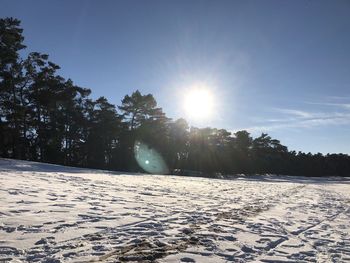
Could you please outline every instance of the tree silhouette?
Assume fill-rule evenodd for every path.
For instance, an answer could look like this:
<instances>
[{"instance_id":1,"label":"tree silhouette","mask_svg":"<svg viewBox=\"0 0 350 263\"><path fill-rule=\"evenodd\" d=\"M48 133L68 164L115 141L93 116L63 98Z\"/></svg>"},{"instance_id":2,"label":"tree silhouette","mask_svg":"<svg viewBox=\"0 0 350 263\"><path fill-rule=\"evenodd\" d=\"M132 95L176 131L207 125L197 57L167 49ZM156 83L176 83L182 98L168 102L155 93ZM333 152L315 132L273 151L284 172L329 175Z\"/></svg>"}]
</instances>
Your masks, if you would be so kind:
<instances>
[{"instance_id":1,"label":"tree silhouette","mask_svg":"<svg viewBox=\"0 0 350 263\"><path fill-rule=\"evenodd\" d=\"M22 62L19 56L19 51L25 48L23 44L24 37L22 35L23 30L20 27L20 21L12 18L6 18L4 19L0 19L0 97L0 125L2 153L5 157L9 153L16 158L22 158L23 146L23 131L21 131L21 125L20 121L24 119L25 109L23 104L22 91L23 79L22 66Z\"/></svg>"},{"instance_id":2,"label":"tree silhouette","mask_svg":"<svg viewBox=\"0 0 350 263\"><path fill-rule=\"evenodd\" d=\"M130 130L140 127L146 120L152 120L164 117L164 114L161 109L156 107L157 103L152 94L142 95L137 89L131 96L127 95L122 99L122 105L118 107L122 112L122 115L125 121L129 123Z\"/></svg>"},{"instance_id":3,"label":"tree silhouette","mask_svg":"<svg viewBox=\"0 0 350 263\"><path fill-rule=\"evenodd\" d=\"M233 134L224 129L190 127L184 118L172 122L158 105L152 94L144 95L138 90L124 97L120 106L116 107L103 97L93 100L89 97L92 91L75 85L71 79L66 79L58 74L59 66L50 61L48 55L37 52L33 52L22 58L19 53L26 48L19 20L11 18L0 19L0 156L84 167L131 171L142 171L135 160L134 147L136 141L141 141L149 147L157 150L170 170L177 169L198 171L207 176L215 176L219 173L224 174L250 173L259 174L267 173L312 176L350 176L350 156L345 154L315 154L291 151L278 140L265 133L255 139L246 131L238 131Z\"/></svg>"}]
</instances>

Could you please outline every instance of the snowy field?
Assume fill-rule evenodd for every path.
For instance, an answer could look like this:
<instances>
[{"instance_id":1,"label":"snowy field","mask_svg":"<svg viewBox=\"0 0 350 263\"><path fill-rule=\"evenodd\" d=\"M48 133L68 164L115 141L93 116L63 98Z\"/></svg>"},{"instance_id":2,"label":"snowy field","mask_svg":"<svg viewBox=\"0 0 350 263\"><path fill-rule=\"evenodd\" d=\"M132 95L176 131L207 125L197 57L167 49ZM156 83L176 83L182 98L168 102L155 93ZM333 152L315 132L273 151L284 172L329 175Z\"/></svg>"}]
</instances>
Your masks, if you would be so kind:
<instances>
[{"instance_id":1,"label":"snowy field","mask_svg":"<svg viewBox=\"0 0 350 263\"><path fill-rule=\"evenodd\" d=\"M350 262L350 181L346 179L330 178L326 179L297 177L251 177L228 180L167 176L120 174L28 162L0 159L0 262L203 262Z\"/></svg>"}]
</instances>

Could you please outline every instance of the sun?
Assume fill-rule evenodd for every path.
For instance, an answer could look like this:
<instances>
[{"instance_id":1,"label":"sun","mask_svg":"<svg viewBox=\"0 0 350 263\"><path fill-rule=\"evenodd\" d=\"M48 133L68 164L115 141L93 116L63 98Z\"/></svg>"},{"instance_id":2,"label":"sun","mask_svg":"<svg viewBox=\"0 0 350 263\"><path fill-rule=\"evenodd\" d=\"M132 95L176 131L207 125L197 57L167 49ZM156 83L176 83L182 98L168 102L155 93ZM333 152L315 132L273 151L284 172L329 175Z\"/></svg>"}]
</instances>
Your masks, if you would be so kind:
<instances>
[{"instance_id":1,"label":"sun","mask_svg":"<svg viewBox=\"0 0 350 263\"><path fill-rule=\"evenodd\" d=\"M208 119L212 116L214 108L214 99L213 95L208 88L204 87L195 87L188 90L187 91L185 95L184 106L184 108L186 112L187 117L188 117L193 120L199 120Z\"/></svg>"}]
</instances>

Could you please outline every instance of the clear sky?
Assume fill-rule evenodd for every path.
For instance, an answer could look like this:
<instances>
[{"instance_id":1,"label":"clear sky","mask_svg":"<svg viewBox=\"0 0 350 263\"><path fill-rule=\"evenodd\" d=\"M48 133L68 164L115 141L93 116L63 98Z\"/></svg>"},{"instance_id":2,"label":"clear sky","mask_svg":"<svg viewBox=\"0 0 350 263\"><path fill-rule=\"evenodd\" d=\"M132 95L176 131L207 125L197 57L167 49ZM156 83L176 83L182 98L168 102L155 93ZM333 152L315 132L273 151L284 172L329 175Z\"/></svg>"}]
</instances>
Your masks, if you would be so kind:
<instances>
[{"instance_id":1,"label":"clear sky","mask_svg":"<svg viewBox=\"0 0 350 263\"><path fill-rule=\"evenodd\" d=\"M92 89L92 97L104 96L118 106L123 96L137 89L144 93L152 93L170 118L184 117L183 101L187 88L199 82L211 89L215 99L215 115L210 119L198 121L192 120L190 124L202 127L208 126L232 130L247 129L255 136L265 132L278 139L290 149L323 153L332 152L350 153L350 1L316 1L312 0L298 1L222 1L192 1L188 0L136 1L132 0L120 1L81 1L77 0L43 1L38 0L32 1L0 0L0 17L12 16L21 20L28 51L37 51L49 54L51 60L61 66L60 74L81 86Z\"/></svg>"}]
</instances>

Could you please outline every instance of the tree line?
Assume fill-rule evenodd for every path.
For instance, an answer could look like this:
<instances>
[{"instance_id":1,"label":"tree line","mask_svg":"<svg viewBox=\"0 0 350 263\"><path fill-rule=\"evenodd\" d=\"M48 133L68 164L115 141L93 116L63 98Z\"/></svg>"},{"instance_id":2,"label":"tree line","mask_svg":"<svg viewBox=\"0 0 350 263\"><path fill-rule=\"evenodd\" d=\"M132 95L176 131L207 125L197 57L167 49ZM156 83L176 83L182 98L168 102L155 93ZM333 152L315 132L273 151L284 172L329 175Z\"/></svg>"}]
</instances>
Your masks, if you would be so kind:
<instances>
[{"instance_id":1,"label":"tree line","mask_svg":"<svg viewBox=\"0 0 350 263\"><path fill-rule=\"evenodd\" d=\"M49 60L48 55L33 51L23 58L20 53L25 49L23 33L19 20L12 18L0 19L0 157L13 158L82 167L97 168L124 171L138 171L142 170L135 160L134 151L135 141L141 141L158 151L171 171L175 169L195 170L210 176L220 173L225 174L279 174L317 176L350 176L350 156L343 154L330 154L324 155L290 151L277 140L264 133L254 139L246 130L238 131L233 134L224 129L190 127L185 119L173 120L167 117L151 94L141 94L138 90L124 97L119 106L112 105L104 96L94 100L89 97L91 90L77 86L71 79L66 79L58 74L59 66Z\"/></svg>"}]
</instances>

